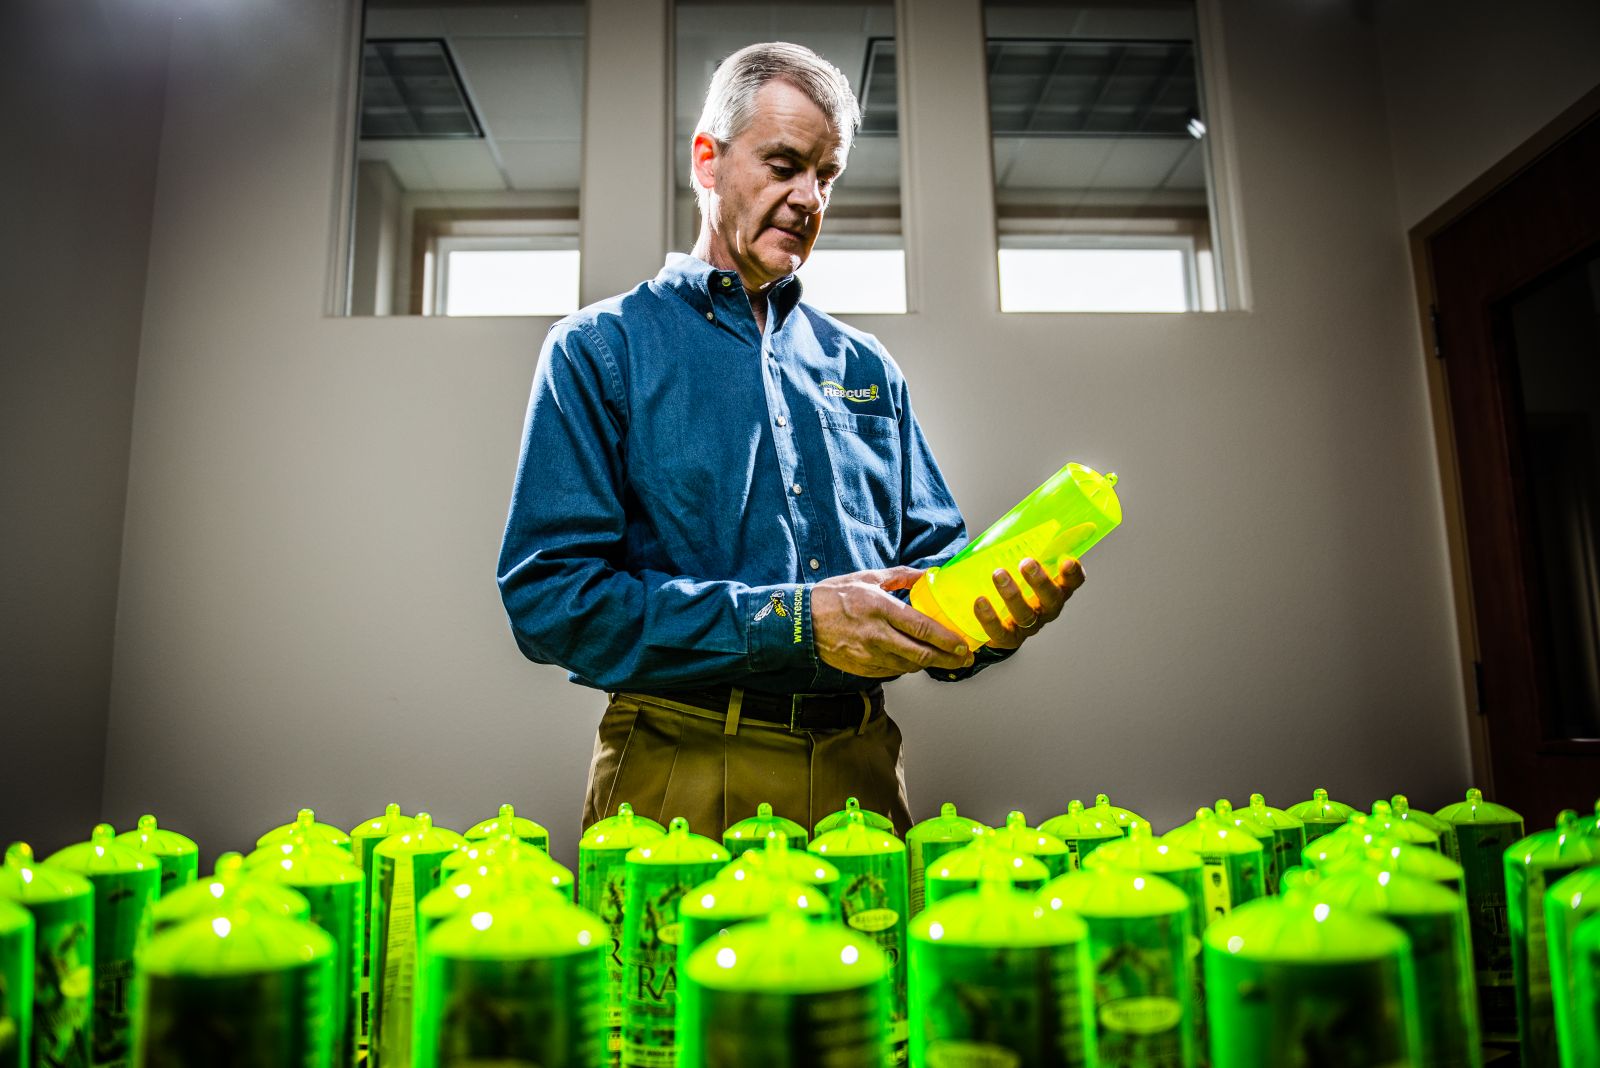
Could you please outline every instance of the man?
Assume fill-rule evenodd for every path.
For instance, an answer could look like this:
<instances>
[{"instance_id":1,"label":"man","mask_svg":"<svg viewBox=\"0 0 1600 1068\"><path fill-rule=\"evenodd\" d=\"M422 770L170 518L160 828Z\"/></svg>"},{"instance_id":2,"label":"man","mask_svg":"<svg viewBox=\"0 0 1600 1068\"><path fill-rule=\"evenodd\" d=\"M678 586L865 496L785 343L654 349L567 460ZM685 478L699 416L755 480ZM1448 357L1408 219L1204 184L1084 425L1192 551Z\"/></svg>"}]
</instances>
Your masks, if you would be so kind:
<instances>
[{"instance_id":1,"label":"man","mask_svg":"<svg viewBox=\"0 0 1600 1068\"><path fill-rule=\"evenodd\" d=\"M499 584L517 641L530 660L566 666L573 681L612 693L598 732L583 816L585 828L626 801L653 818L687 817L696 832L714 837L768 800L778 812L809 826L853 796L909 828L898 728L884 713L881 680L921 669L953 682L1004 658L1057 614L1084 577L1075 560L1052 576L1031 559L1019 567L1029 591L998 570L995 583L1012 621L1003 623L986 597L976 607L990 641L978 650L895 595L965 542L963 522L910 408L904 377L877 340L801 303L797 271L817 239L833 186L842 174L861 113L845 77L819 56L794 44L749 46L725 60L712 79L690 153L703 223L692 256L671 255L657 278L559 321L546 340L536 374L499 568Z\"/></svg>"}]
</instances>

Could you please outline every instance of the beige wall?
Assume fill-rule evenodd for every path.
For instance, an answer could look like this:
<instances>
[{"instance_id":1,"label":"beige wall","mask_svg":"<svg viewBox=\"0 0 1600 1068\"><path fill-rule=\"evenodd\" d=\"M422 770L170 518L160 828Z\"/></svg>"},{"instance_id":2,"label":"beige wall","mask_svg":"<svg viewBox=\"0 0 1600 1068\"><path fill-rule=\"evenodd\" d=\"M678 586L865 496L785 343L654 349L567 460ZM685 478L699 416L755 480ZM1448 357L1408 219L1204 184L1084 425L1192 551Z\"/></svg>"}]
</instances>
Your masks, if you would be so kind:
<instances>
[{"instance_id":1,"label":"beige wall","mask_svg":"<svg viewBox=\"0 0 1600 1068\"><path fill-rule=\"evenodd\" d=\"M20 0L0 5L0 192L7 254L0 266L0 740L0 842L26 837L41 853L87 835L100 810L113 630L151 207L161 126L169 15L164 2Z\"/></svg>"},{"instance_id":2,"label":"beige wall","mask_svg":"<svg viewBox=\"0 0 1600 1068\"><path fill-rule=\"evenodd\" d=\"M1590 0L1539 0L1511 5L1487 0L1403 0L1376 5L1381 59L1388 98L1397 191L1404 227L1415 225L1600 82L1600 5Z\"/></svg>"},{"instance_id":3,"label":"beige wall","mask_svg":"<svg viewBox=\"0 0 1600 1068\"><path fill-rule=\"evenodd\" d=\"M949 798L986 820L1016 806L1041 819L1100 789L1168 826L1202 803L1258 789L1285 803L1321 784L1358 803L1402 789L1432 806L1465 788L1467 757L1438 490L1387 116L1411 105L1405 88L1385 100L1377 31L1343 5L1229 0L1221 17L1233 109L1214 123L1233 144L1252 310L1210 315L999 316L987 182L977 10L972 1L908 0L902 19L911 316L860 318L894 350L911 380L919 416L969 517L980 527L1068 457L1119 471L1127 523L1088 560L1090 580L1063 621L1011 663L959 687L903 679L890 696L907 736L912 801L921 816ZM325 319L344 50L342 16L319 0L271 5L191 5L175 31L133 437L104 803L123 822L151 804L214 850L237 846L303 804L346 826L394 800L462 826L508 799L553 828L557 856L572 858L585 769L602 698L517 655L494 589L494 563L528 385L546 320ZM666 235L667 155L653 174L595 116L617 115L635 144L662 144L667 116L639 80L605 73L662 69L664 16L611 27L629 5L607 0L592 7L584 209L586 299L654 270Z\"/></svg>"}]
</instances>

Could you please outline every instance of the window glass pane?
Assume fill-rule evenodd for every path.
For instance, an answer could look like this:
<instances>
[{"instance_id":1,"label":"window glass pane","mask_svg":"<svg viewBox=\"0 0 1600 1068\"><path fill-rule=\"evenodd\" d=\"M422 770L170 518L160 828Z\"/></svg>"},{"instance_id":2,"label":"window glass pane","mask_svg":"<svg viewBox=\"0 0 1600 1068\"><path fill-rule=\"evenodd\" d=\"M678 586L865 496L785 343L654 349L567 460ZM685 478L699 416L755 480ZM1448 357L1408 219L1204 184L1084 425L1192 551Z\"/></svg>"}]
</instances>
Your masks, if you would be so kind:
<instances>
[{"instance_id":1,"label":"window glass pane","mask_svg":"<svg viewBox=\"0 0 1600 1068\"><path fill-rule=\"evenodd\" d=\"M1049 4L1016 0L987 0L984 6L988 61L988 84L1001 264L1002 310L1215 310L1218 306L1208 160L1209 134L1201 89L1194 4L1185 0L1151 0L1137 4Z\"/></svg>"},{"instance_id":2,"label":"window glass pane","mask_svg":"<svg viewBox=\"0 0 1600 1068\"><path fill-rule=\"evenodd\" d=\"M535 315L556 317L578 310L578 252L574 250L487 250L451 249L445 254L444 314L458 316Z\"/></svg>"},{"instance_id":3,"label":"window glass pane","mask_svg":"<svg viewBox=\"0 0 1600 1068\"><path fill-rule=\"evenodd\" d=\"M1001 306L1007 312L1140 311L1180 312L1188 309L1185 257L1183 249L1067 248L1001 249L999 255Z\"/></svg>"},{"instance_id":4,"label":"window glass pane","mask_svg":"<svg viewBox=\"0 0 1600 1068\"><path fill-rule=\"evenodd\" d=\"M725 56L752 43L787 40L811 48L838 67L848 78L863 108L863 125L850 152L844 174L836 184L811 260L800 273L806 301L828 312L905 311L904 249L900 201L900 148L897 124L897 81L893 46L895 10L893 2L826 2L795 0L784 4L726 0L679 0L676 6L676 55L674 248L690 253L699 231L699 216L690 169L690 147L712 73ZM853 291L852 284L866 261L882 272L870 292Z\"/></svg>"},{"instance_id":5,"label":"window glass pane","mask_svg":"<svg viewBox=\"0 0 1600 1068\"><path fill-rule=\"evenodd\" d=\"M904 249L825 249L818 247L798 273L803 285L803 300L830 313L906 313L906 297L904 279Z\"/></svg>"},{"instance_id":6,"label":"window glass pane","mask_svg":"<svg viewBox=\"0 0 1600 1068\"><path fill-rule=\"evenodd\" d=\"M577 237L585 15L582 1L513 0L492 4L419 3L415 0L366 0L356 184L350 255L349 314L432 314L476 303L476 296L461 304L439 288L448 277L439 243L458 235L514 236L532 233ZM525 311L492 314L549 314Z\"/></svg>"}]
</instances>

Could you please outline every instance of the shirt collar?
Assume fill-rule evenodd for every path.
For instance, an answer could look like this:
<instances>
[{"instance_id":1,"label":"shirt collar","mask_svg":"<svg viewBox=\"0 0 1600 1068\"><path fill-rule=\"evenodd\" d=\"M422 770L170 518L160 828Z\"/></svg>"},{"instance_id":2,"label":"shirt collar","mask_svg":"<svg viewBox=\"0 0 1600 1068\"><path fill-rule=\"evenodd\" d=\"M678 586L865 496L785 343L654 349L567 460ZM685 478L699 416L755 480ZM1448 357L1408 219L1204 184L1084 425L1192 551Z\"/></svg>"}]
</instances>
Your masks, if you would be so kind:
<instances>
[{"instance_id":1,"label":"shirt collar","mask_svg":"<svg viewBox=\"0 0 1600 1068\"><path fill-rule=\"evenodd\" d=\"M667 254L665 263L656 277L657 284L674 292L702 314L713 312L712 293L720 290L731 291L742 284L737 272L717 268L693 256L672 252ZM802 286L797 276L790 275L777 281L767 290L769 313L773 315L773 327L781 327L801 298Z\"/></svg>"}]
</instances>

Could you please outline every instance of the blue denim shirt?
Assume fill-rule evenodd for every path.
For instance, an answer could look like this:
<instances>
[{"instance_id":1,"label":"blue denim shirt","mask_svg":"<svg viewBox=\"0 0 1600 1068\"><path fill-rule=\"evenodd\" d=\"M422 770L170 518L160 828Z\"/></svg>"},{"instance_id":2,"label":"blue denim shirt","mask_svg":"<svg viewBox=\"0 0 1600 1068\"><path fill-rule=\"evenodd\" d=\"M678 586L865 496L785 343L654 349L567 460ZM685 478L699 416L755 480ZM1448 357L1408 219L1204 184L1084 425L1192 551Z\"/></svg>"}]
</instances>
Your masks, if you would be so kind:
<instances>
[{"instance_id":1,"label":"blue denim shirt","mask_svg":"<svg viewBox=\"0 0 1600 1068\"><path fill-rule=\"evenodd\" d=\"M765 331L759 329L738 275L674 253L654 280L560 320L548 333L535 374L497 577L517 644L532 661L564 665L575 682L607 690L659 690L717 684L783 692L864 690L875 683L823 664L814 650L810 583L830 576L903 564L926 568L949 558L966 541L963 521L913 414L902 373L878 340L800 302L800 283L792 276L771 286ZM963 678L1006 655L984 648L966 671L931 671L940 680Z\"/></svg>"}]
</instances>

